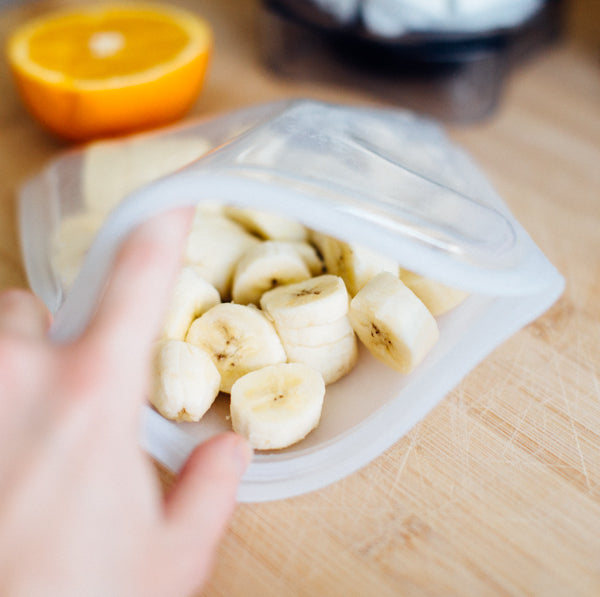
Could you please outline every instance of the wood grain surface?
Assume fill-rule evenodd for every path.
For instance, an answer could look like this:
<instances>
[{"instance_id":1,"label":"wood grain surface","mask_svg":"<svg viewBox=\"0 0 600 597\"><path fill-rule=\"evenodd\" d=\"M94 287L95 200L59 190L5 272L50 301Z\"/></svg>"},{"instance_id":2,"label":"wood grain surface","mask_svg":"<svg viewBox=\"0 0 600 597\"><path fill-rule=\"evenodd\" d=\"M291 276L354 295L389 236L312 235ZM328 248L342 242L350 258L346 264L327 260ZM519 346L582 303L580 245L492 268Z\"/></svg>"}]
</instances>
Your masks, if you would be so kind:
<instances>
[{"instance_id":1,"label":"wood grain surface","mask_svg":"<svg viewBox=\"0 0 600 597\"><path fill-rule=\"evenodd\" d=\"M239 506L218 553L213 577L203 593L206 597L363 596L535 595L540 596L600 596L600 66L597 41L578 7L569 23L584 23L586 47L571 38L531 60L511 75L498 111L488 121L475 125L449 127L450 135L474 156L525 228L568 281L563 297L543 316L498 348L405 437L366 468L318 492L278 502ZM349 102L377 103L366 91L350 91L330 85L280 80L264 68L257 53L256 1L189 1L186 5L206 15L216 28L217 47L208 84L193 113L206 114L261 101L297 95ZM24 112L3 63L0 67L0 288L26 285L18 248L14 203L17 185L65 147L41 131ZM3 9L0 13L0 37L3 43L11 29L24 19L58 3L44 2ZM599 5L587 2L592 19ZM169 474L160 471L166 488L170 482Z\"/></svg>"}]
</instances>

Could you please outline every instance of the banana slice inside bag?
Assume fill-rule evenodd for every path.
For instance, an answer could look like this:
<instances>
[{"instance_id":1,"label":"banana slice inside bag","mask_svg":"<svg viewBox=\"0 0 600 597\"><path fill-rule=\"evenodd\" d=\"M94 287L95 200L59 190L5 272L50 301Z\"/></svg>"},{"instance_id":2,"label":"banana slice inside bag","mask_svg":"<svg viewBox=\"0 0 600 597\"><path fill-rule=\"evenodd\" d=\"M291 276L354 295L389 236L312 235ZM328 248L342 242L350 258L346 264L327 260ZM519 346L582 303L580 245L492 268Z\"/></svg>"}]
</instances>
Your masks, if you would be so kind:
<instances>
[{"instance_id":1,"label":"banana slice inside bag","mask_svg":"<svg viewBox=\"0 0 600 597\"><path fill-rule=\"evenodd\" d=\"M208 410L218 395L221 379L220 375L210 355L202 349L189 343L179 340L166 340L159 343L155 356L156 370L154 378L154 383L150 396L150 401L161 414L166 418L178 421L199 421Z\"/></svg>"},{"instance_id":2,"label":"banana slice inside bag","mask_svg":"<svg viewBox=\"0 0 600 597\"><path fill-rule=\"evenodd\" d=\"M403 374L408 374L420 363L438 340L439 332L435 318L421 301L399 278L388 272L382 272L370 280L351 301L349 317L354 330L371 353L379 360Z\"/></svg>"},{"instance_id":3,"label":"banana slice inside bag","mask_svg":"<svg viewBox=\"0 0 600 597\"><path fill-rule=\"evenodd\" d=\"M261 306L268 318L272 320L286 352L289 361L305 364L318 371L323 377L326 384L333 383L349 372L356 362L358 353L356 338L348 316L349 297L345 285L340 277L326 274L304 281L279 287L264 294L261 299Z\"/></svg>"},{"instance_id":4,"label":"banana slice inside bag","mask_svg":"<svg viewBox=\"0 0 600 597\"><path fill-rule=\"evenodd\" d=\"M288 243L273 241L265 241L248 250L237 263L233 277L232 294L232 300L237 303L258 305L264 293L273 288L309 279L311 274L309 269L299 252L294 246Z\"/></svg>"},{"instance_id":5,"label":"banana slice inside bag","mask_svg":"<svg viewBox=\"0 0 600 597\"><path fill-rule=\"evenodd\" d=\"M189 329L192 323L205 312L222 301L216 288L204 279L201 269L195 266L184 266L181 270L172 292L171 300L164 319L163 328L163 336L167 339L185 340Z\"/></svg>"},{"instance_id":6,"label":"banana slice inside bag","mask_svg":"<svg viewBox=\"0 0 600 597\"><path fill-rule=\"evenodd\" d=\"M230 394L232 385L241 377L250 372L271 365L285 362L287 358L280 339L272 325L258 309L233 303L222 303L210 309L191 324L185 341L203 349L210 354L221 376L220 390Z\"/></svg>"},{"instance_id":7,"label":"banana slice inside bag","mask_svg":"<svg viewBox=\"0 0 600 597\"><path fill-rule=\"evenodd\" d=\"M280 449L296 443L306 437L319 424L325 393L325 383L321 375L309 366L299 363L284 363L265 367L248 374L237 380L231 389L231 420L234 431L244 436L255 449Z\"/></svg>"}]
</instances>

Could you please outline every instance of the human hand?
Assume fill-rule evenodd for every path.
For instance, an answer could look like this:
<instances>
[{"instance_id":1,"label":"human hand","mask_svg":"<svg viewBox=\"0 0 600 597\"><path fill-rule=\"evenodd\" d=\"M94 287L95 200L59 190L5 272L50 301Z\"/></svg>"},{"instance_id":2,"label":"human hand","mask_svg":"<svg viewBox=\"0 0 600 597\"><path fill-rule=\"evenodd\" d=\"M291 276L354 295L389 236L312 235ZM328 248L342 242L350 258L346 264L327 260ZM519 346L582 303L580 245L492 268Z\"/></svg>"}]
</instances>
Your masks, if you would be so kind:
<instances>
[{"instance_id":1,"label":"human hand","mask_svg":"<svg viewBox=\"0 0 600 597\"><path fill-rule=\"evenodd\" d=\"M47 339L50 316L37 298L23 290L0 292L0 594L5 597L89 597L156 597L188 595L206 581L216 546L234 507L236 488L251 456L246 441L230 432L212 439L194 450L170 493L164 499L151 462L138 445L139 417L149 376L152 347L178 266L183 242L192 217L189 210L176 210L148 221L134 232L119 253L100 306L86 331L75 341L57 346Z\"/></svg>"}]
</instances>

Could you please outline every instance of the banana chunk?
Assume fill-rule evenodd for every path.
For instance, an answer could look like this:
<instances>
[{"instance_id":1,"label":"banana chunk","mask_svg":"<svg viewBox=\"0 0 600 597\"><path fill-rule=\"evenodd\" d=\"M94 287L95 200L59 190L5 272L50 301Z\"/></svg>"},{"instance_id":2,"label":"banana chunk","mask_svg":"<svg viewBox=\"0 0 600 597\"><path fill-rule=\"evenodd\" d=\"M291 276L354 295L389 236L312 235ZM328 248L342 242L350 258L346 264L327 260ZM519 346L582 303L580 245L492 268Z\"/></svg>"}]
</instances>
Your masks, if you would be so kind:
<instances>
[{"instance_id":1,"label":"banana chunk","mask_svg":"<svg viewBox=\"0 0 600 597\"><path fill-rule=\"evenodd\" d=\"M236 380L248 373L269 365L286 362L287 358L281 342L273 326L258 308L232 303L222 303L213 307L193 322L186 337L186 341L202 348L210 354L221 376L220 390L229 393Z\"/></svg>"},{"instance_id":2,"label":"banana chunk","mask_svg":"<svg viewBox=\"0 0 600 597\"><path fill-rule=\"evenodd\" d=\"M425 305L434 316L442 315L455 307L459 304L468 296L467 292L457 289L449 287L440 283L404 269L400 270L400 278L405 285L412 290L415 294Z\"/></svg>"},{"instance_id":3,"label":"banana chunk","mask_svg":"<svg viewBox=\"0 0 600 597\"><path fill-rule=\"evenodd\" d=\"M202 276L218 290L223 300L229 295L235 266L244 254L251 248L260 243L259 239L251 235L243 228L223 215L207 213L204 209L198 208L187 242L184 259L187 264L195 264Z\"/></svg>"},{"instance_id":4,"label":"banana chunk","mask_svg":"<svg viewBox=\"0 0 600 597\"><path fill-rule=\"evenodd\" d=\"M325 271L329 274L334 275L338 275L339 271L339 263L341 259L341 252L338 240L323 233L315 230L310 230L309 237L310 240L321 256L324 263Z\"/></svg>"},{"instance_id":5,"label":"banana chunk","mask_svg":"<svg viewBox=\"0 0 600 597\"><path fill-rule=\"evenodd\" d=\"M211 406L219 392L220 380L220 375L209 354L201 348L180 340L168 340L159 343L156 358L156 369L154 379L154 386L150 395L150 401L164 417L177 421L199 421Z\"/></svg>"},{"instance_id":6,"label":"banana chunk","mask_svg":"<svg viewBox=\"0 0 600 597\"><path fill-rule=\"evenodd\" d=\"M368 282L351 301L349 315L350 321L357 335L370 352L378 359L401 373L409 373L420 363L438 340L439 332L435 318L415 294L401 282L398 277L388 272L383 272Z\"/></svg>"},{"instance_id":7,"label":"banana chunk","mask_svg":"<svg viewBox=\"0 0 600 597\"><path fill-rule=\"evenodd\" d=\"M310 272L304 261L296 249L288 243L276 241L265 241L248 250L244 256L238 262L233 276L232 297L234 302L241 304L258 304L262 295L267 291L278 286L299 282L311 278Z\"/></svg>"},{"instance_id":8,"label":"banana chunk","mask_svg":"<svg viewBox=\"0 0 600 597\"><path fill-rule=\"evenodd\" d=\"M282 338L283 345L290 362L302 363L320 372L326 385L333 383L351 371L356 363L358 356L358 350L356 336L348 322L349 332L344 336L335 341L319 345L309 346L289 343ZM344 320L348 321L347 317L343 317Z\"/></svg>"},{"instance_id":9,"label":"banana chunk","mask_svg":"<svg viewBox=\"0 0 600 597\"><path fill-rule=\"evenodd\" d=\"M130 193L145 185L177 170L197 159L211 149L212 145L208 139L201 137L154 138L150 135L119 142L109 141L100 141L89 144L85 149L82 176L83 195L87 206L90 210L105 215Z\"/></svg>"},{"instance_id":10,"label":"banana chunk","mask_svg":"<svg viewBox=\"0 0 600 597\"><path fill-rule=\"evenodd\" d=\"M320 374L306 365L295 363L285 363L266 367L247 374L236 381L231 390L231 420L234 431L245 437L255 449L279 449L287 447L303 439L318 425L321 415L325 390L325 384Z\"/></svg>"},{"instance_id":11,"label":"banana chunk","mask_svg":"<svg viewBox=\"0 0 600 597\"><path fill-rule=\"evenodd\" d=\"M251 208L240 208L232 206L226 206L224 212L228 216L252 233L257 235L266 240L300 241L306 240L308 234L307 230L301 223L287 217L272 213L258 210Z\"/></svg>"},{"instance_id":12,"label":"banana chunk","mask_svg":"<svg viewBox=\"0 0 600 597\"><path fill-rule=\"evenodd\" d=\"M57 229L51 241L50 257L53 267L58 274L63 285L67 288L71 286L80 270L88 250L92 243L95 236L101 227L104 220L102 216L89 212L83 212L66 217Z\"/></svg>"},{"instance_id":13,"label":"banana chunk","mask_svg":"<svg viewBox=\"0 0 600 597\"><path fill-rule=\"evenodd\" d=\"M264 293L259 304L276 326L298 328L329 324L348 314L348 294L342 279L336 276L326 274L300 282L276 288Z\"/></svg>"},{"instance_id":14,"label":"banana chunk","mask_svg":"<svg viewBox=\"0 0 600 597\"><path fill-rule=\"evenodd\" d=\"M331 323L298 328L292 327L276 326L276 329L284 345L284 349L288 345L306 347L316 347L337 342L354 331L346 315Z\"/></svg>"},{"instance_id":15,"label":"banana chunk","mask_svg":"<svg viewBox=\"0 0 600 597\"><path fill-rule=\"evenodd\" d=\"M388 271L398 276L400 271L399 264L394 260L386 256L377 253L359 244L345 242L312 229L309 237L323 258L326 271L330 274L340 276L343 280L350 296L354 296L368 281L381 272Z\"/></svg>"},{"instance_id":16,"label":"banana chunk","mask_svg":"<svg viewBox=\"0 0 600 597\"><path fill-rule=\"evenodd\" d=\"M337 273L344 281L350 296L354 296L374 277L382 272L389 272L398 277L400 270L398 263L394 260L390 258L379 254L363 246L352 243L338 241L338 268Z\"/></svg>"},{"instance_id":17,"label":"banana chunk","mask_svg":"<svg viewBox=\"0 0 600 597\"><path fill-rule=\"evenodd\" d=\"M355 335L347 315L349 303L348 294L341 278L331 275L323 275L306 281L281 287L265 293L261 300L261 305L267 315L274 323L275 328L281 340L289 361L303 363L320 372L326 384L333 383L352 369L357 360L357 345Z\"/></svg>"},{"instance_id":18,"label":"banana chunk","mask_svg":"<svg viewBox=\"0 0 600 597\"><path fill-rule=\"evenodd\" d=\"M311 276L318 276L325 273L325 265L314 246L305 241L280 241L293 247L298 253L310 271Z\"/></svg>"},{"instance_id":19,"label":"banana chunk","mask_svg":"<svg viewBox=\"0 0 600 597\"><path fill-rule=\"evenodd\" d=\"M172 293L168 309L163 324L163 337L167 339L184 340L193 321L209 309L221 302L219 292L201 276L200 269L195 266L184 266L180 272Z\"/></svg>"}]
</instances>

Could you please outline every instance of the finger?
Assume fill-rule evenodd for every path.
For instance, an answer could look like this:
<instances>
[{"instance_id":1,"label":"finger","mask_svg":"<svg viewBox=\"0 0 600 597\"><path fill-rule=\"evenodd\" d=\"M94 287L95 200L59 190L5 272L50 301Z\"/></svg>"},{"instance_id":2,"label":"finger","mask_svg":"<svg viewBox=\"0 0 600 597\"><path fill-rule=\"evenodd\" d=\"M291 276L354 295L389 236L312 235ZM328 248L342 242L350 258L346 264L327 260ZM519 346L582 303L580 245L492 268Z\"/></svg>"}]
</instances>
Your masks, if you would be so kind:
<instances>
[{"instance_id":1,"label":"finger","mask_svg":"<svg viewBox=\"0 0 600 597\"><path fill-rule=\"evenodd\" d=\"M193 208L182 208L158 215L139 226L124 243L117 256L99 306L82 339L83 344L91 345L94 352L109 359L111 363L121 363L129 373L137 372L135 368L146 364L150 354L151 345L158 331L181 260L183 248L193 217Z\"/></svg>"},{"instance_id":2,"label":"finger","mask_svg":"<svg viewBox=\"0 0 600 597\"><path fill-rule=\"evenodd\" d=\"M200 445L189 458L180 474L176 484L169 494L165 505L167 518L175 535L176 544L185 546L186 550L194 549L191 555L191 565L196 564L213 553L234 509L236 494L239 482L251 459L252 452L245 439L231 432L215 437Z\"/></svg>"},{"instance_id":3,"label":"finger","mask_svg":"<svg viewBox=\"0 0 600 597\"><path fill-rule=\"evenodd\" d=\"M32 338L36 339L46 336L52 319L50 313L41 300L30 292L23 289L15 289L4 290L0 295L0 333Z\"/></svg>"}]
</instances>

